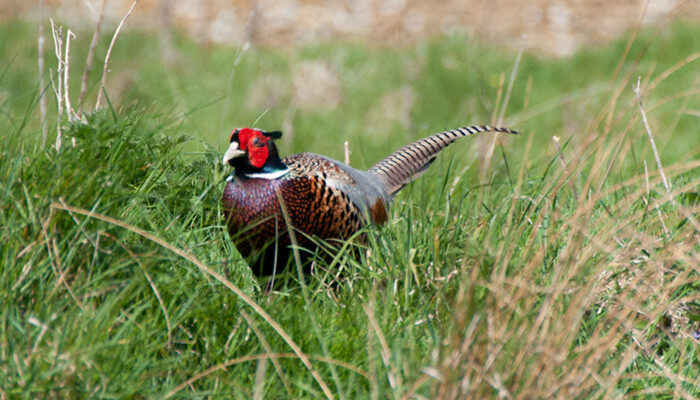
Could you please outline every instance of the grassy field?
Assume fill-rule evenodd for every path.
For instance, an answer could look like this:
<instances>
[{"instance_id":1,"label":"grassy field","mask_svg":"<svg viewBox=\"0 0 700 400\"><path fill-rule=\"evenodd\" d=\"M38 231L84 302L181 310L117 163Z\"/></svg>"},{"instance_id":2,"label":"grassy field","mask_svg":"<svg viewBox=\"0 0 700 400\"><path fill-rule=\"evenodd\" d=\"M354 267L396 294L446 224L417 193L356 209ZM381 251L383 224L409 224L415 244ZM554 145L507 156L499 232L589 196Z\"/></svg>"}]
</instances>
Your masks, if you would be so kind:
<instances>
[{"instance_id":1,"label":"grassy field","mask_svg":"<svg viewBox=\"0 0 700 400\"><path fill-rule=\"evenodd\" d=\"M57 126L55 95L47 83L49 144L42 147L35 26L18 23L0 26L0 226L0 399L25 398L525 398L697 398L700 394L697 330L700 319L698 272L700 111L699 86L700 28L686 22L629 35L616 43L584 49L568 59L548 59L525 53L515 68L517 51L489 48L463 36L444 37L401 49L375 48L356 43L338 43L279 50L203 46L178 36L169 41L151 34L125 31L115 47L106 86L109 106L93 112L99 81L93 73L82 120L64 124L61 151L52 148ZM485 135L462 140L444 152L423 178L405 188L395 199L389 224L371 229L367 256L355 261L342 251L325 274L318 273L298 282L294 273L282 290L266 295L230 242L224 228L220 200L226 174L219 161L232 128L250 125L286 132L278 147L283 154L308 150L342 160L344 140L350 143L352 166L367 167L402 144L442 130L477 123L497 123L524 132L520 137ZM91 32L83 32L72 42L70 92L75 109ZM632 89L640 76L643 107L671 190L667 193ZM47 43L47 73L56 64L51 41ZM98 48L98 57L105 56L107 37ZM340 284L330 285L341 270Z\"/></svg>"}]
</instances>

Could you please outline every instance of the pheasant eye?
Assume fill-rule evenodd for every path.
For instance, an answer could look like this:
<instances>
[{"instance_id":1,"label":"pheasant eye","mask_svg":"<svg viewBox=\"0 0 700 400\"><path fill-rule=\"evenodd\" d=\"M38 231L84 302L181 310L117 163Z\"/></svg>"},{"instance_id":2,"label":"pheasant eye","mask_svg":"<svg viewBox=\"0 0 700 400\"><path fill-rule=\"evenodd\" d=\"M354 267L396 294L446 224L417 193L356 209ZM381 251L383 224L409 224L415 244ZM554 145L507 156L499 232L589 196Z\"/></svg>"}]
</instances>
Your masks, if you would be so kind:
<instances>
[{"instance_id":1,"label":"pheasant eye","mask_svg":"<svg viewBox=\"0 0 700 400\"><path fill-rule=\"evenodd\" d=\"M251 144L255 147L261 147L262 143L262 142L259 138L255 137L251 142Z\"/></svg>"}]
</instances>

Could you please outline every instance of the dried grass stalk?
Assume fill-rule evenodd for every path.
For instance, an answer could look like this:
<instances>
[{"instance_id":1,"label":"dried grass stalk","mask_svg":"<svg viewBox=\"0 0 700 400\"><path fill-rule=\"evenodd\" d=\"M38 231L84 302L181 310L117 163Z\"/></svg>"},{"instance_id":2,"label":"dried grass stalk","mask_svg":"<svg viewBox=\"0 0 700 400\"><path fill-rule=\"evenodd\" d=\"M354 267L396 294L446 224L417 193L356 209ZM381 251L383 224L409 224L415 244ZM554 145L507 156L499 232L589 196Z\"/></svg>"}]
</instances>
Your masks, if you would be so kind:
<instances>
[{"instance_id":1,"label":"dried grass stalk","mask_svg":"<svg viewBox=\"0 0 700 400\"><path fill-rule=\"evenodd\" d=\"M88 55L86 59L86 63L81 82L81 89L78 104L78 112L82 114L82 109L87 91L89 76L91 72L95 53L101 32L102 22L103 22L107 0L103 0L102 3L101 8L91 42Z\"/></svg>"},{"instance_id":2,"label":"dried grass stalk","mask_svg":"<svg viewBox=\"0 0 700 400\"><path fill-rule=\"evenodd\" d=\"M639 106L640 111L647 135L649 139L657 165L660 174L665 188L669 197L670 204L675 204L671 192L670 185L663 170L659 154L653 137L643 105L642 98L642 92L640 86L641 77L639 77L637 82L633 89L636 98Z\"/></svg>"},{"instance_id":3,"label":"dried grass stalk","mask_svg":"<svg viewBox=\"0 0 700 400\"><path fill-rule=\"evenodd\" d=\"M41 123L42 139L42 146L46 145L47 136L46 113L47 115L46 100L44 93L45 86L44 77L45 62L44 53L44 47L45 41L43 25L44 19L44 0L39 0L39 13L38 36L38 57L39 79L39 86L40 94L39 103Z\"/></svg>"},{"instance_id":4,"label":"dried grass stalk","mask_svg":"<svg viewBox=\"0 0 700 400\"><path fill-rule=\"evenodd\" d=\"M108 71L108 66L111 55L111 53L117 38L124 24L133 11L139 0L134 0L131 6L119 24L113 36L107 51L105 58L100 86L100 90L98 92L98 97L96 102L95 109L101 108L102 94L105 89L106 78Z\"/></svg>"},{"instance_id":5,"label":"dried grass stalk","mask_svg":"<svg viewBox=\"0 0 700 400\"><path fill-rule=\"evenodd\" d=\"M52 36L53 38L55 54L57 59L57 67L56 72L57 78L55 82L52 74L51 76L52 84L57 101L57 135L55 143L55 147L59 152L62 144L62 127L61 129L63 110L63 81L61 78L63 74L64 64L62 60L63 48L63 28L55 25L52 19L50 19Z\"/></svg>"}]
</instances>

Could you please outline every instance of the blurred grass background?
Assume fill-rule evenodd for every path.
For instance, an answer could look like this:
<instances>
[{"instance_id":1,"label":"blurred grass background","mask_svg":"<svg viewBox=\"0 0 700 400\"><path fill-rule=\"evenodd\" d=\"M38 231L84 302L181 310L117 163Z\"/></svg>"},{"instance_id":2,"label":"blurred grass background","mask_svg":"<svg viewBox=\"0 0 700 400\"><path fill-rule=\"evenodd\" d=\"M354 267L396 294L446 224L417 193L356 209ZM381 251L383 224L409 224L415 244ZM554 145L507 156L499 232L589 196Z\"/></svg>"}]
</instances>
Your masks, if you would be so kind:
<instances>
[{"instance_id":1,"label":"blurred grass background","mask_svg":"<svg viewBox=\"0 0 700 400\"><path fill-rule=\"evenodd\" d=\"M120 38L110 67L107 94L119 108L140 107L177 120L177 131L223 149L233 128L253 124L269 129L288 128L282 146L289 153L310 150L336 158L342 158L342 142L348 139L359 166L366 167L392 150L398 144L450 127L492 122L501 79L508 79L516 53L479 44L462 35L439 38L405 48L376 49L358 43L328 44L282 49L251 48L247 50L225 46L202 47L182 37L176 37L174 51L164 56L158 37L127 31ZM615 69L627 43L624 39L604 47L584 48L572 57L554 59L527 53L523 56L507 109L505 122L535 136L536 144L552 151L551 136L572 137L589 123L585 110L596 110L607 101L614 87ZM3 25L0 53L6 62L3 72L1 103L4 117L13 128L22 127L24 118L29 130L37 129L38 119L25 117L35 110L37 92L35 28L25 23ZM659 34L649 29L636 39L617 78L654 76L689 56L700 44L695 23L679 23ZM694 118L679 118L677 130L658 133L663 156L674 160L700 145L700 136L683 134L697 127ZM696 74L692 66L678 70L655 89L651 103L694 89ZM72 59L80 61L73 67L70 93L78 96L83 63L88 51L90 32L85 32L72 45ZM665 126L677 117L670 111L680 103L671 101L660 105L654 119ZM99 80L93 77L88 102L91 109ZM50 41L47 45L47 68L55 64ZM111 38L104 37L100 47L104 52ZM621 95L632 97L631 88Z\"/></svg>"},{"instance_id":2,"label":"blurred grass background","mask_svg":"<svg viewBox=\"0 0 700 400\"><path fill-rule=\"evenodd\" d=\"M115 46L106 87L110 106L64 126L67 137L61 151L40 145L41 130L35 25L14 21L0 26L0 123L2 204L0 208L0 395L6 398L67 397L140 398L437 398L693 398L699 395L697 366L698 292L697 273L698 155L700 136L697 63L700 35L698 24L678 22L660 30L648 29L628 35L610 44L585 47L565 59L524 52L507 106L502 103L517 51L481 44L462 34L446 35L402 47L380 48L350 41L279 48L203 45L176 34L168 50L156 36L127 28ZM273 296L264 294L225 234L219 201L226 172L219 162L232 128L249 125L286 131L279 147L283 155L307 150L342 160L344 140L350 140L352 166L366 167L407 142L456 126L496 122L505 108L503 125L523 132L523 137L499 137L490 167L485 154L493 136L465 139L446 150L425 176L397 195L390 224L373 232L369 255L358 262L341 254L332 270L344 269L347 277L333 290L322 273L308 278L309 287L293 284ZM193 264L130 230L65 210L69 206L92 210L153 234L201 260L261 304L285 332L271 326L216 279L202 273ZM677 204L668 203L631 89L640 75L643 89L675 65L683 65L644 94L645 106ZM70 93L76 97L91 32L79 32L72 45ZM315 375L292 354L285 334L311 356ZM48 132L55 135L57 117L49 84ZM100 81L94 73L85 109L92 110ZM97 51L99 61L110 39L104 36ZM56 67L48 42L47 69ZM561 137L559 153L551 137Z\"/></svg>"}]
</instances>

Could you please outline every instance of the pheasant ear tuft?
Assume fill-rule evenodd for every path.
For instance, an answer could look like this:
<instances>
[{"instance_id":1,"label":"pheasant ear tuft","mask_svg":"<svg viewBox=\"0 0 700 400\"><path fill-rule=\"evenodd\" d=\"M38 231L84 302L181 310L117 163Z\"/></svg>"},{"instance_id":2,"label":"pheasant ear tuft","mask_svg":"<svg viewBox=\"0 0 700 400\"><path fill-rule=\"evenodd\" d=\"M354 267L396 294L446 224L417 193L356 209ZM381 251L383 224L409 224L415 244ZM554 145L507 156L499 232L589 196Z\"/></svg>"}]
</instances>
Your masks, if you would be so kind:
<instances>
[{"instance_id":1,"label":"pheasant ear tuft","mask_svg":"<svg viewBox=\"0 0 700 400\"><path fill-rule=\"evenodd\" d=\"M283 133L280 131L275 131L271 132L264 132L265 135L273 139L279 139L282 137Z\"/></svg>"}]
</instances>

